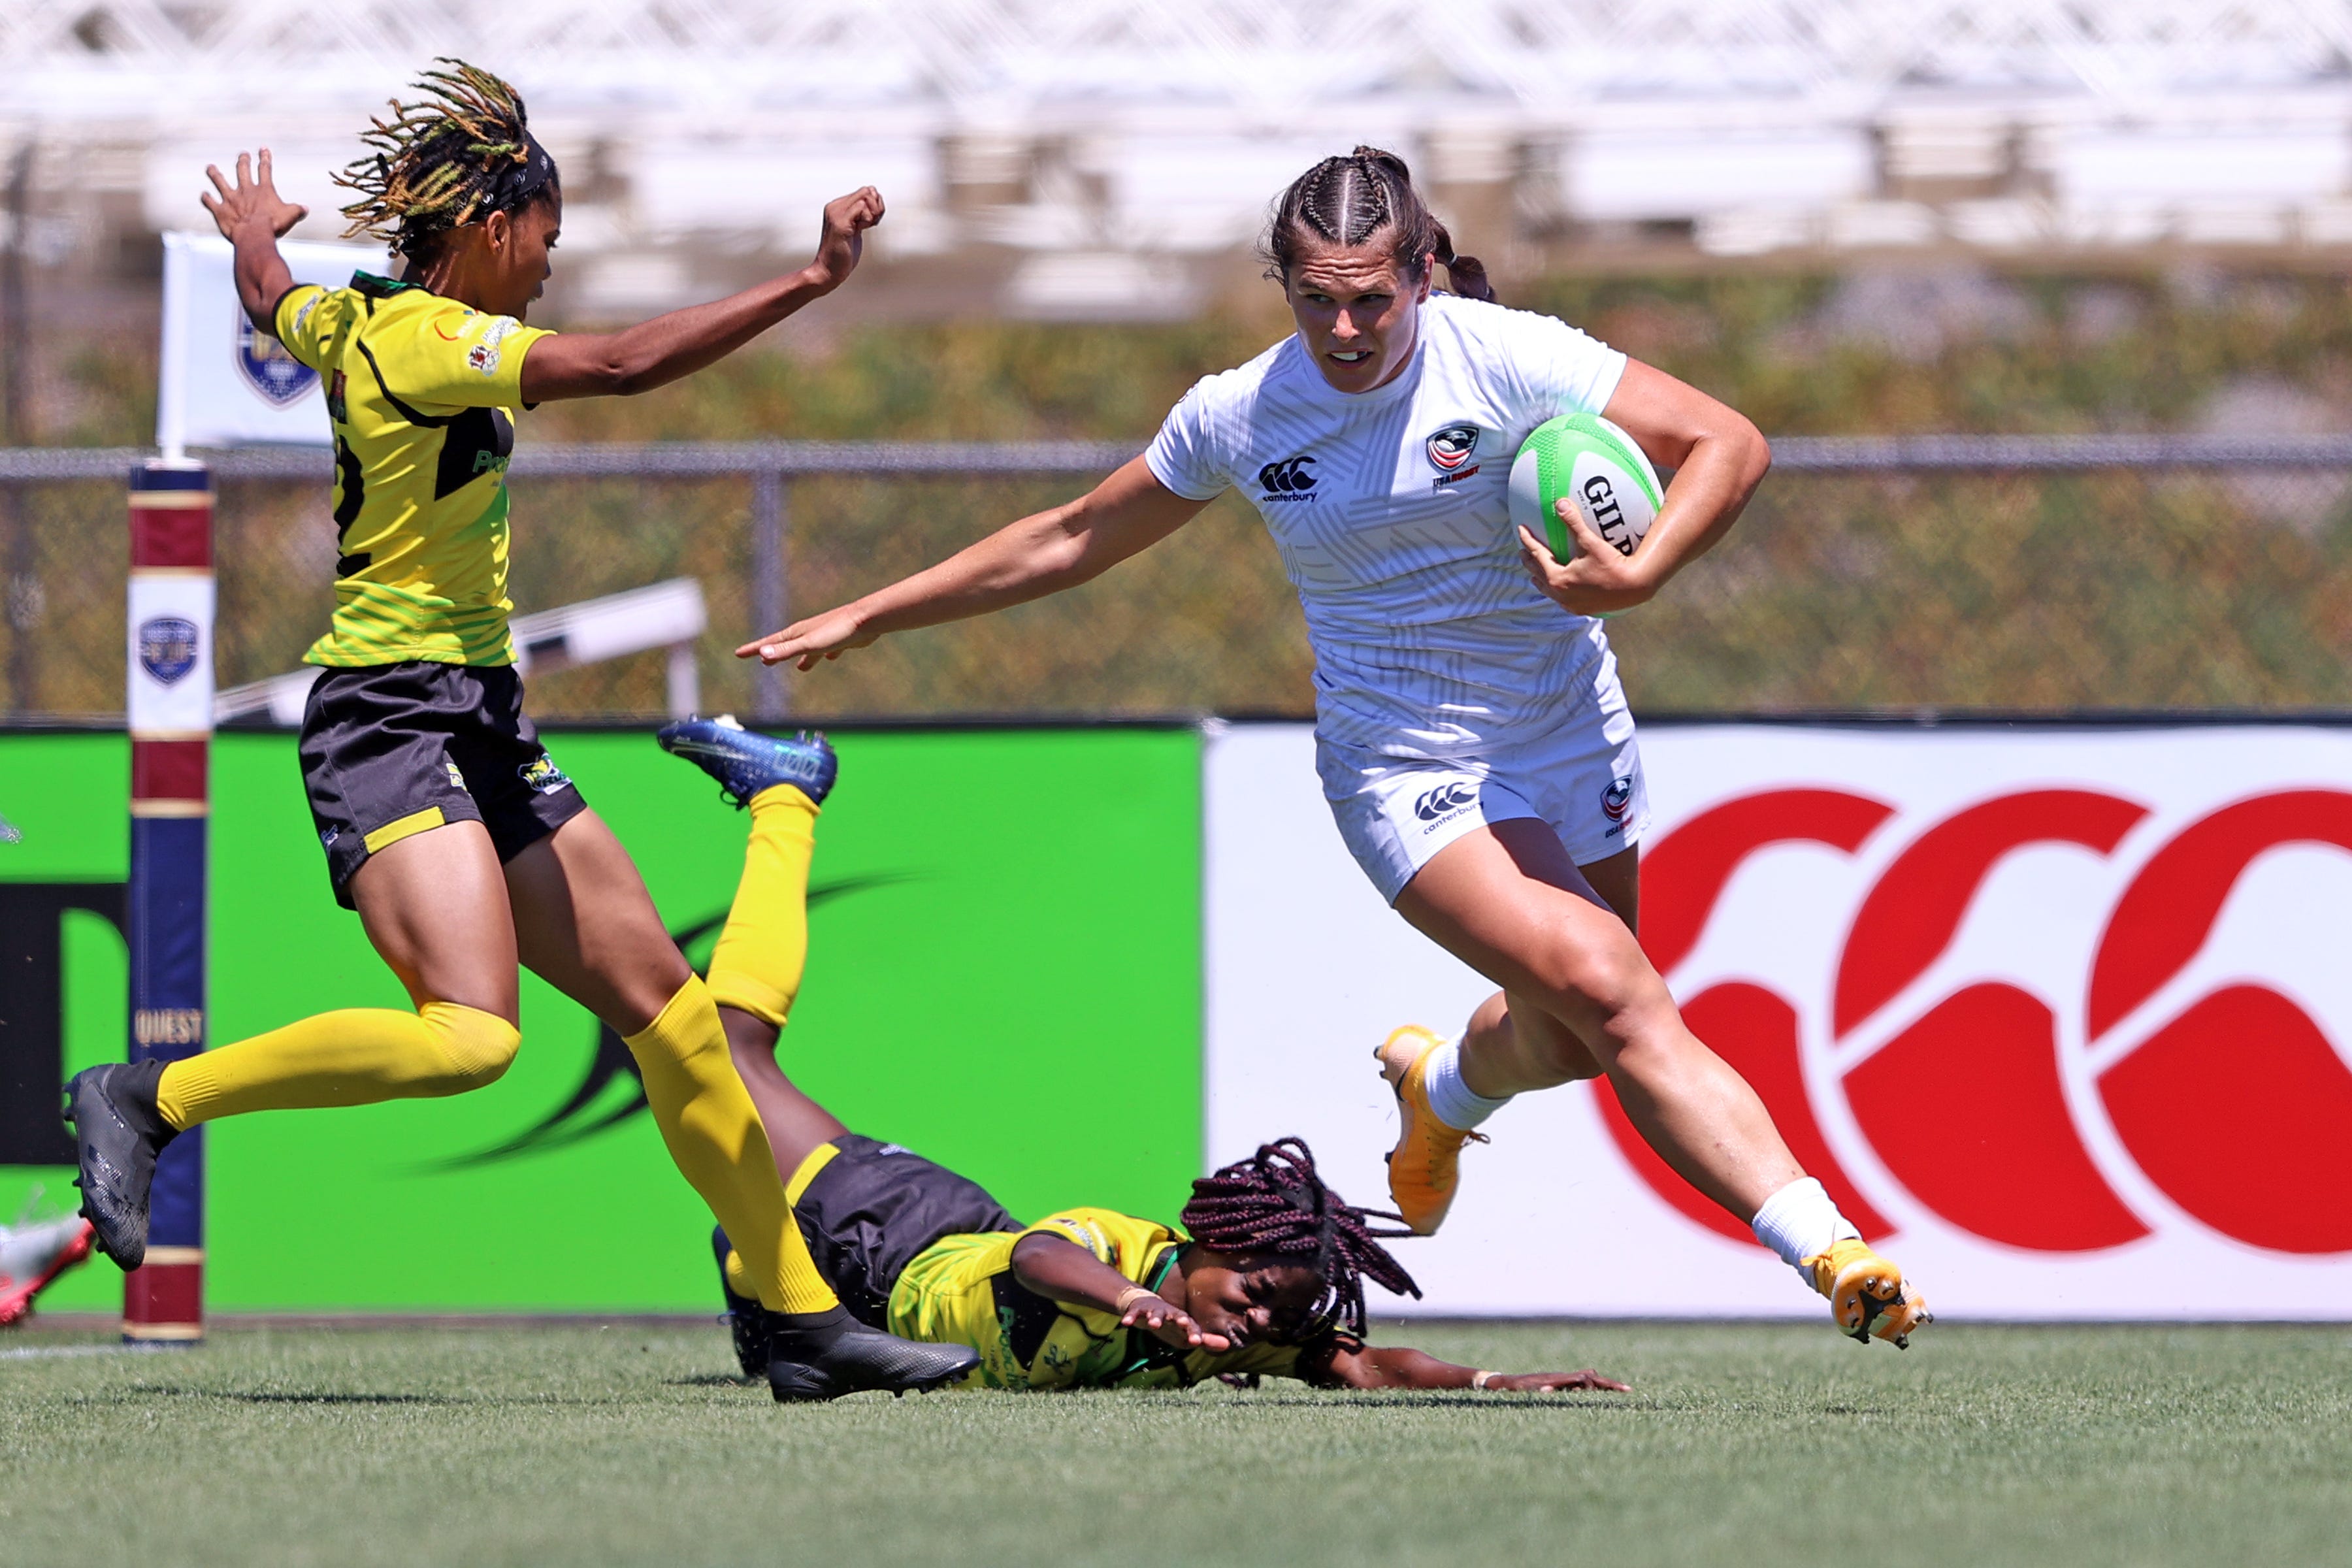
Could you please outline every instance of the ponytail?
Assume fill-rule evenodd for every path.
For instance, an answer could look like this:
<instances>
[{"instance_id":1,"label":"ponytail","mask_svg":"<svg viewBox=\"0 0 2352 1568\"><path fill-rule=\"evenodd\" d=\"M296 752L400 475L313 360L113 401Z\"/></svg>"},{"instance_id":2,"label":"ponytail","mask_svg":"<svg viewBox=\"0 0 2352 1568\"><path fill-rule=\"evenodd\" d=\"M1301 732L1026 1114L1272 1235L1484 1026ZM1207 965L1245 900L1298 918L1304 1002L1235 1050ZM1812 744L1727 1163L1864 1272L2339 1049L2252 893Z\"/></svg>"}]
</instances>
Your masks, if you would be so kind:
<instances>
[{"instance_id":1,"label":"ponytail","mask_svg":"<svg viewBox=\"0 0 2352 1568\"><path fill-rule=\"evenodd\" d=\"M1496 301L1496 295L1484 263L1475 257L1456 256L1448 231L1442 223L1433 219L1435 229L1433 254L1437 262L1447 269L1447 279L1453 292L1462 297L1489 302Z\"/></svg>"}]
</instances>

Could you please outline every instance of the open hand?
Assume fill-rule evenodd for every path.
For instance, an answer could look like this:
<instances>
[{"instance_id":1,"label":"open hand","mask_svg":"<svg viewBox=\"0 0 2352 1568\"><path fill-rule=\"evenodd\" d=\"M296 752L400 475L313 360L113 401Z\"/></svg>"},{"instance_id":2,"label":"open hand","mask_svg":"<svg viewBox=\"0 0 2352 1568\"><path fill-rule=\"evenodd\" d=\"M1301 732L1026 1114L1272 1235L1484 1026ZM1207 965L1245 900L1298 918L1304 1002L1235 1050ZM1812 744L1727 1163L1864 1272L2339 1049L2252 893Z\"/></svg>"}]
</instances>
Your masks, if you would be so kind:
<instances>
[{"instance_id":1,"label":"open hand","mask_svg":"<svg viewBox=\"0 0 2352 1568\"><path fill-rule=\"evenodd\" d=\"M232 186L216 165L208 165L206 173L217 194L205 194L199 198L213 216L221 236L235 242L240 229L250 225L267 225L272 238L282 237L307 216L307 208L284 200L274 188L271 152L266 146L258 152L257 171L254 156L240 152L236 163L236 184Z\"/></svg>"},{"instance_id":2,"label":"open hand","mask_svg":"<svg viewBox=\"0 0 2352 1568\"><path fill-rule=\"evenodd\" d=\"M1557 513L1575 543L1576 554L1564 563L1552 554L1549 543L1523 526L1519 528L1523 563L1537 589L1571 613L1590 616L1626 609L1645 602L1656 590L1638 548L1633 556L1624 555L1593 531L1573 501L1564 498L1557 505Z\"/></svg>"},{"instance_id":3,"label":"open hand","mask_svg":"<svg viewBox=\"0 0 2352 1568\"><path fill-rule=\"evenodd\" d=\"M1225 1336L1203 1331L1191 1316L1164 1299L1155 1294L1143 1296L1131 1302L1120 1318L1121 1326L1141 1326L1165 1343L1180 1349L1199 1349L1220 1353L1232 1348L1232 1341Z\"/></svg>"},{"instance_id":4,"label":"open hand","mask_svg":"<svg viewBox=\"0 0 2352 1568\"><path fill-rule=\"evenodd\" d=\"M869 185L827 204L824 210L822 233L817 253L808 270L813 280L821 290L828 291L845 282L862 257L862 237L864 231L877 225L886 214L883 198L876 188Z\"/></svg>"},{"instance_id":5,"label":"open hand","mask_svg":"<svg viewBox=\"0 0 2352 1568\"><path fill-rule=\"evenodd\" d=\"M794 659L803 672L814 668L818 660L837 658L842 652L871 644L880 634L866 629L853 610L844 606L793 623L778 632L739 647L734 652L739 658L757 657L770 666Z\"/></svg>"},{"instance_id":6,"label":"open hand","mask_svg":"<svg viewBox=\"0 0 2352 1568\"><path fill-rule=\"evenodd\" d=\"M1603 1376L1591 1369L1574 1372L1492 1375L1485 1384L1488 1390L1541 1393L1583 1390L1629 1392L1630 1384Z\"/></svg>"}]
</instances>

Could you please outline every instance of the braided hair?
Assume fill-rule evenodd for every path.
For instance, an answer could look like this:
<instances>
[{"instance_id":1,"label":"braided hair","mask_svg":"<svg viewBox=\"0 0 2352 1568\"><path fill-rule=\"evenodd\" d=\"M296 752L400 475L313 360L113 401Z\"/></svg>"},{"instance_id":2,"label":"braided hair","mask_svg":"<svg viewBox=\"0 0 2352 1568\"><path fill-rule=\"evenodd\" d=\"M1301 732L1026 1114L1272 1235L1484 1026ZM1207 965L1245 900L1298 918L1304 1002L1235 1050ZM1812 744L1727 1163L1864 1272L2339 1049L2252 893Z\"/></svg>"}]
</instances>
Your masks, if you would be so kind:
<instances>
[{"instance_id":1,"label":"braided hair","mask_svg":"<svg viewBox=\"0 0 2352 1568\"><path fill-rule=\"evenodd\" d=\"M1387 234L1389 253L1405 277L1421 278L1429 256L1445 267L1453 293L1491 302L1496 297L1483 263L1475 258L1456 255L1446 227L1435 217L1413 184L1406 163L1394 153L1360 144L1349 155L1328 157L1297 178L1276 201L1261 249L1270 279L1285 280L1301 248L1315 242L1353 247Z\"/></svg>"},{"instance_id":2,"label":"braided hair","mask_svg":"<svg viewBox=\"0 0 2352 1568\"><path fill-rule=\"evenodd\" d=\"M1324 1283L1313 1311L1318 1327L1338 1325L1360 1337L1366 1326L1363 1279L1368 1277L1392 1293L1420 1297L1421 1289L1378 1240L1410 1236L1409 1228L1375 1228L1371 1221L1402 1222L1398 1215L1349 1206L1319 1179L1310 1150L1299 1138L1286 1138L1261 1146L1255 1155L1193 1182L1193 1194L1181 1212L1181 1222L1196 1244L1218 1252L1292 1261L1313 1270Z\"/></svg>"},{"instance_id":3,"label":"braided hair","mask_svg":"<svg viewBox=\"0 0 2352 1568\"><path fill-rule=\"evenodd\" d=\"M515 214L560 185L554 162L528 130L526 106L507 81L460 60L441 56L414 86L426 97L414 103L391 100L391 119L372 118L372 129L361 137L373 150L334 176L335 183L359 194L356 201L340 209L351 222L345 237L366 235L387 242L414 263L427 260L448 231L499 211Z\"/></svg>"}]
</instances>

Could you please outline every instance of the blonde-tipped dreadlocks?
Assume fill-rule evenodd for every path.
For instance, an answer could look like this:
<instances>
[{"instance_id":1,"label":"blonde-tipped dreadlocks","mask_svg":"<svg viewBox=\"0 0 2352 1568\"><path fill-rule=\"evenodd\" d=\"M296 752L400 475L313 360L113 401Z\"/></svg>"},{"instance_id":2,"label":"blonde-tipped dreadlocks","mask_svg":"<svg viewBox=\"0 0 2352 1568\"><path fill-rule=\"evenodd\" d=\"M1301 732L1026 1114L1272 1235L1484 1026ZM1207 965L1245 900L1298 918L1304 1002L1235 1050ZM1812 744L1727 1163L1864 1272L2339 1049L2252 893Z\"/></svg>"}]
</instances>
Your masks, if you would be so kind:
<instances>
[{"instance_id":1,"label":"blonde-tipped dreadlocks","mask_svg":"<svg viewBox=\"0 0 2352 1568\"><path fill-rule=\"evenodd\" d=\"M390 121L375 117L362 140L374 149L334 176L336 183L359 193L359 199L341 210L352 222L345 236L367 235L386 241L409 258L420 261L440 235L499 211L517 212L557 183L554 163L529 132L524 101L508 82L460 60L443 57L414 86L428 97L413 104L392 100Z\"/></svg>"}]
</instances>

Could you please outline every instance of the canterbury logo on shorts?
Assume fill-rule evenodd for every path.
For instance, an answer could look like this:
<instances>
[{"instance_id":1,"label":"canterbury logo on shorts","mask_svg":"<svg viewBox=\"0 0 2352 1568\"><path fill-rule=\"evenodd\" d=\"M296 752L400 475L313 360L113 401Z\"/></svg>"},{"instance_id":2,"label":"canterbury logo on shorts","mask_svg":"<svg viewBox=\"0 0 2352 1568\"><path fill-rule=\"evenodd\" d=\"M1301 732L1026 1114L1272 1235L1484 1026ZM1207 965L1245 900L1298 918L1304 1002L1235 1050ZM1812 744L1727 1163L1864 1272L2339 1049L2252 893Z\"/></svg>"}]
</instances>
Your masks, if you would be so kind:
<instances>
[{"instance_id":1,"label":"canterbury logo on shorts","mask_svg":"<svg viewBox=\"0 0 2352 1568\"><path fill-rule=\"evenodd\" d=\"M1423 793L1415 802L1415 816L1424 822L1433 822L1479 804L1477 785L1468 781L1455 781Z\"/></svg>"}]
</instances>

